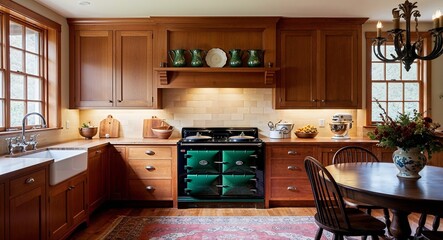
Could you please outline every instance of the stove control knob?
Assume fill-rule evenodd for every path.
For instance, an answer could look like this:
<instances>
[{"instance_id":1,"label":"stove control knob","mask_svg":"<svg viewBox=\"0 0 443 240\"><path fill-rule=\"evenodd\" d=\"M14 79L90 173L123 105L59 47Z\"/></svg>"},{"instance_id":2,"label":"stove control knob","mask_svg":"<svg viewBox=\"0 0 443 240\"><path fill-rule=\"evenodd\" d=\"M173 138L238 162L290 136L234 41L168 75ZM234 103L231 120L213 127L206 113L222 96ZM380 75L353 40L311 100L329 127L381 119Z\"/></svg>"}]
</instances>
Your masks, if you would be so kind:
<instances>
[{"instance_id":1,"label":"stove control knob","mask_svg":"<svg viewBox=\"0 0 443 240\"><path fill-rule=\"evenodd\" d=\"M147 155L151 155L149 156L155 155L155 152L151 150L149 150L145 151L146 156Z\"/></svg>"},{"instance_id":2,"label":"stove control knob","mask_svg":"<svg viewBox=\"0 0 443 240\"><path fill-rule=\"evenodd\" d=\"M144 188L148 191L152 191L156 189L152 186L146 186L146 188Z\"/></svg>"}]
</instances>

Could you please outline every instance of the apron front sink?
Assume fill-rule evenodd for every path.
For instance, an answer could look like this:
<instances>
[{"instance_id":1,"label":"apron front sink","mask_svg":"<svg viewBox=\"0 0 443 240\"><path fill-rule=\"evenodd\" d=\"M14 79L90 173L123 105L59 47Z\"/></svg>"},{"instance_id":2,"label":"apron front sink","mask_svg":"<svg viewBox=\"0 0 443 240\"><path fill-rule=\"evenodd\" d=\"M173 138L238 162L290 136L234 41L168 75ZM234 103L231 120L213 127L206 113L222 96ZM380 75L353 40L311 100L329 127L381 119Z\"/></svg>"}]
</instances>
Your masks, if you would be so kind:
<instances>
[{"instance_id":1,"label":"apron front sink","mask_svg":"<svg viewBox=\"0 0 443 240\"><path fill-rule=\"evenodd\" d=\"M46 158L55 160L50 164L49 173L49 181L50 185L55 185L76 175L86 170L87 168L87 150L71 149L49 149L44 151L36 152L20 156L20 158Z\"/></svg>"}]
</instances>

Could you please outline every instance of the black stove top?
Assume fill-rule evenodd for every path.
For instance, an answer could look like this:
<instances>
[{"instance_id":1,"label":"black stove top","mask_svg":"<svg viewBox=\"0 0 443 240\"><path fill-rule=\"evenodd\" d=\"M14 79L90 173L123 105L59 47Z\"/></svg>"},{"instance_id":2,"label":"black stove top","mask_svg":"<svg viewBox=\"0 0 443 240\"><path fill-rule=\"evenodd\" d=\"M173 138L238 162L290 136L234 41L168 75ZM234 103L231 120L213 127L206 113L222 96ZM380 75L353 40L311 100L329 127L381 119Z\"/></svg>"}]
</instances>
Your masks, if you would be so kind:
<instances>
[{"instance_id":1,"label":"black stove top","mask_svg":"<svg viewBox=\"0 0 443 240\"><path fill-rule=\"evenodd\" d=\"M178 142L191 143L233 143L256 142L263 142L259 137L258 132L258 128L244 127L231 127L229 128L221 127L203 128L194 127L182 128L182 139Z\"/></svg>"}]
</instances>

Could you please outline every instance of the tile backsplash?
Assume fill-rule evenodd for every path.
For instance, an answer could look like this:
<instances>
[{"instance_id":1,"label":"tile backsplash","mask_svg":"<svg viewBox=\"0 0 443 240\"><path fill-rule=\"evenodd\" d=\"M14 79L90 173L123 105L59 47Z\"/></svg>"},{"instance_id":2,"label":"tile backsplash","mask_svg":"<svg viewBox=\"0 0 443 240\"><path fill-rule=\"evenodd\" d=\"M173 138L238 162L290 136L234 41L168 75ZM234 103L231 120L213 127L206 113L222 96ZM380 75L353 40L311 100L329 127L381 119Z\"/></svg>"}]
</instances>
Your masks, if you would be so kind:
<instances>
[{"instance_id":1,"label":"tile backsplash","mask_svg":"<svg viewBox=\"0 0 443 240\"><path fill-rule=\"evenodd\" d=\"M334 113L341 112L353 114L354 125L350 132L350 136L361 136L362 126L359 122L364 120L360 115L362 110L337 109L319 110L276 110L272 108L272 89L236 88L198 88L194 89L163 89L163 109L157 110L80 110L80 122L90 122L96 126L110 114L116 119L120 121L120 136L130 138L142 138L143 120L155 116L164 120L176 129L171 137L180 137L180 131L182 127L259 127L261 135L269 136L268 121L276 122L280 120L294 123L297 128L310 124L318 127L320 118L325 120L325 128L318 128L319 135L324 137L333 136L329 129L329 123Z\"/></svg>"}]
</instances>

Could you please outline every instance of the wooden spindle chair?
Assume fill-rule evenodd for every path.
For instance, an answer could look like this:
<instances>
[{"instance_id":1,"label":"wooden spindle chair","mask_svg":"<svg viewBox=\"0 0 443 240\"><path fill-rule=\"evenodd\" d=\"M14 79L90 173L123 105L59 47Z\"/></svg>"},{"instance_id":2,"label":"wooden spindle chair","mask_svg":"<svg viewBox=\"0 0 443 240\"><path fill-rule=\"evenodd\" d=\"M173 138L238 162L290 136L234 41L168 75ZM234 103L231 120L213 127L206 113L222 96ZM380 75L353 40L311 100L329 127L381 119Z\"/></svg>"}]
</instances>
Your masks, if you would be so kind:
<instances>
[{"instance_id":1,"label":"wooden spindle chair","mask_svg":"<svg viewBox=\"0 0 443 240\"><path fill-rule=\"evenodd\" d=\"M423 237L423 239L436 240L443 240L443 231L438 231L438 229L440 225L440 221L441 217L437 215L434 218L432 225L432 229L429 229L425 227L427 215L428 214L424 213L423 214L422 213L418 222L418 227L417 227L415 235L416 239L420 239L420 237Z\"/></svg>"},{"instance_id":2,"label":"wooden spindle chair","mask_svg":"<svg viewBox=\"0 0 443 240\"><path fill-rule=\"evenodd\" d=\"M366 163L379 162L379 159L372 152L365 148L358 146L346 146L341 148L334 154L333 159L333 164L346 163ZM382 209L384 214L385 222L387 226L388 232L389 234L390 223L391 225L389 210L386 208L381 207L368 204L348 198L344 198L345 203L347 206L365 210L367 214L371 215L372 209Z\"/></svg>"},{"instance_id":3,"label":"wooden spindle chair","mask_svg":"<svg viewBox=\"0 0 443 240\"><path fill-rule=\"evenodd\" d=\"M314 238L320 240L324 229L334 234L334 239L343 240L345 236L370 236L374 239L379 239L378 236L384 236L386 226L383 222L360 210L355 208L346 208L339 188L336 182L328 171L319 161L312 157L308 156L304 159L304 165L310 182L315 202L317 212L314 217L316 223L319 227Z\"/></svg>"}]
</instances>

